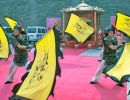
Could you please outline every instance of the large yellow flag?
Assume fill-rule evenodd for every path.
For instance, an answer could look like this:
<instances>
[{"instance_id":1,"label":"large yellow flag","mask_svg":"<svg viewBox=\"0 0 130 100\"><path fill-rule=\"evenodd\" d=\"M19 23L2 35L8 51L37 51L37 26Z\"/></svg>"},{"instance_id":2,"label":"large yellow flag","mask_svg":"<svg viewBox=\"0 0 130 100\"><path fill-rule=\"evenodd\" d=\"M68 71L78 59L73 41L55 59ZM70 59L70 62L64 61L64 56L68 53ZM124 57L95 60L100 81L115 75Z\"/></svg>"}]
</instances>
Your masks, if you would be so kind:
<instances>
[{"instance_id":1,"label":"large yellow flag","mask_svg":"<svg viewBox=\"0 0 130 100\"><path fill-rule=\"evenodd\" d=\"M94 29L91 27L79 17L73 14L72 13L68 23L67 27L65 31L66 32L70 34L75 37L78 41L78 42L82 42L81 43L85 41L93 32L94 34Z\"/></svg>"},{"instance_id":2,"label":"large yellow flag","mask_svg":"<svg viewBox=\"0 0 130 100\"><path fill-rule=\"evenodd\" d=\"M116 60L118 61L114 63L116 64L107 67L104 69L104 73L111 77L114 81L119 82L124 82L128 81L128 79L130 76L130 60L129 62L130 56L130 43L126 43L124 47L120 52L118 55L119 55L119 60Z\"/></svg>"},{"instance_id":3,"label":"large yellow flag","mask_svg":"<svg viewBox=\"0 0 130 100\"><path fill-rule=\"evenodd\" d=\"M118 30L124 33L130 37L130 16L125 15L120 13L117 13L116 27L117 29Z\"/></svg>"},{"instance_id":4,"label":"large yellow flag","mask_svg":"<svg viewBox=\"0 0 130 100\"><path fill-rule=\"evenodd\" d=\"M25 80L24 81L22 85L16 95L30 99L35 100L46 100L49 95L54 81L56 65L56 58L55 45L55 41L54 34L53 30L50 30L41 40L37 42L35 46L36 46L36 54L35 59L29 74Z\"/></svg>"},{"instance_id":5,"label":"large yellow flag","mask_svg":"<svg viewBox=\"0 0 130 100\"><path fill-rule=\"evenodd\" d=\"M8 17L4 17L7 22L13 31L15 25L17 24L17 21L13 19Z\"/></svg>"},{"instance_id":6,"label":"large yellow flag","mask_svg":"<svg viewBox=\"0 0 130 100\"><path fill-rule=\"evenodd\" d=\"M9 46L7 38L5 33L1 25L0 26L0 58L5 58L6 60L9 56Z\"/></svg>"}]
</instances>

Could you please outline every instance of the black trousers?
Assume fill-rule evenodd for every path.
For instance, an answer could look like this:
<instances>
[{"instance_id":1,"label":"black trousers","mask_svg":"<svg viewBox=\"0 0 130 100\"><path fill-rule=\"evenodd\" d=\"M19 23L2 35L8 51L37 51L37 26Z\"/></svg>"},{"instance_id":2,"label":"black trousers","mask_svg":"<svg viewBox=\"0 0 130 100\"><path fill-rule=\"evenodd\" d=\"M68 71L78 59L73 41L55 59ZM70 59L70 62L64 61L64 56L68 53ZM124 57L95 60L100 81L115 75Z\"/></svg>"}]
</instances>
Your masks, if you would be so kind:
<instances>
[{"instance_id":1,"label":"black trousers","mask_svg":"<svg viewBox=\"0 0 130 100\"><path fill-rule=\"evenodd\" d=\"M56 45L56 56L59 57L59 55L62 59L63 57L63 53L60 49L60 44Z\"/></svg>"}]
</instances>

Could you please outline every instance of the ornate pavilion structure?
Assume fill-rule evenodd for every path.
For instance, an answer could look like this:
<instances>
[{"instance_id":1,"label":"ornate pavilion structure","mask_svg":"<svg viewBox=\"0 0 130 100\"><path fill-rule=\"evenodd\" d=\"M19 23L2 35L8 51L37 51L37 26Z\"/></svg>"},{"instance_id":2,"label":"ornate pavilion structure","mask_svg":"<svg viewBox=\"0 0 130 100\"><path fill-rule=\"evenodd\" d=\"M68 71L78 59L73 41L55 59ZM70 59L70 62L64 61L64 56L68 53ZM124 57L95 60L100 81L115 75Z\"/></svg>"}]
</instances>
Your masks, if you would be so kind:
<instances>
[{"instance_id":1,"label":"ornate pavilion structure","mask_svg":"<svg viewBox=\"0 0 130 100\"><path fill-rule=\"evenodd\" d=\"M77 43L75 39L71 36L68 34L64 34L65 45L70 47L85 48L92 48L97 46L97 40L98 42L97 35L98 34L96 34L100 27L100 18L104 11L103 9L96 6L91 6L87 4L83 1L82 2L82 3L74 7L70 7L65 9L65 7L62 11L63 15L63 33L67 25L69 18L71 14L72 13L73 13L80 17L88 24L94 28L96 33L89 38L85 43L81 44L82 43Z\"/></svg>"}]
</instances>

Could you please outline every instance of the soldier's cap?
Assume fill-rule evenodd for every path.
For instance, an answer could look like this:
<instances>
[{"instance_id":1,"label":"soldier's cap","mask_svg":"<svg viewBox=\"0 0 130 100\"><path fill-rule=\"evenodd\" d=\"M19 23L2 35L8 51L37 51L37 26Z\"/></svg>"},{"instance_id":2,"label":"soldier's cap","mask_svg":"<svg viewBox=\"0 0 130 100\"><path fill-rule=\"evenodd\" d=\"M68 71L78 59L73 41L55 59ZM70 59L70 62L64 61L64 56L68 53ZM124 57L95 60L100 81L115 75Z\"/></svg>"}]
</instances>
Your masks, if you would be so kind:
<instances>
[{"instance_id":1,"label":"soldier's cap","mask_svg":"<svg viewBox=\"0 0 130 100\"><path fill-rule=\"evenodd\" d=\"M14 29L16 29L20 31L21 31L21 29L20 25L16 24L14 27Z\"/></svg>"},{"instance_id":2,"label":"soldier's cap","mask_svg":"<svg viewBox=\"0 0 130 100\"><path fill-rule=\"evenodd\" d=\"M107 30L107 34L108 33L111 31L113 31L115 34L115 30L117 30L115 26L114 25L110 25Z\"/></svg>"}]
</instances>

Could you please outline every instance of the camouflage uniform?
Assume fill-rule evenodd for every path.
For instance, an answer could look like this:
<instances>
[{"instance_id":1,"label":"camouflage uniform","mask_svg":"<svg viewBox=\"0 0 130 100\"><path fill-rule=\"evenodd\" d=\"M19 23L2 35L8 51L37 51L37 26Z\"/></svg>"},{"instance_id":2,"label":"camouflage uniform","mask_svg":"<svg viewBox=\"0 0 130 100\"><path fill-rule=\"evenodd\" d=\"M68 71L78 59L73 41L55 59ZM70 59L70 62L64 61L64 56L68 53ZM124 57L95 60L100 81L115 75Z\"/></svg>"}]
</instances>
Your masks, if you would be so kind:
<instances>
[{"instance_id":1,"label":"camouflage uniform","mask_svg":"<svg viewBox=\"0 0 130 100\"><path fill-rule=\"evenodd\" d=\"M22 39L21 39L16 36L12 36L11 38L11 42L13 46L15 54L14 53L14 57L12 61L11 62L9 72L7 81L4 83L7 84L12 82L18 66L19 67L25 66L26 69L29 63L28 58L28 54L27 49L20 49L16 46L20 44L21 45L25 45L26 47L27 43L26 38L24 34Z\"/></svg>"},{"instance_id":2,"label":"camouflage uniform","mask_svg":"<svg viewBox=\"0 0 130 100\"><path fill-rule=\"evenodd\" d=\"M99 78L101 75L104 68L114 63L115 62L116 54L115 55L116 51L117 50L112 50L109 46L113 44L113 45L117 45L117 41L116 37L112 37L108 36L104 38L104 50L102 62L101 61L100 65L97 70L91 81L91 84L96 83Z\"/></svg>"},{"instance_id":3,"label":"camouflage uniform","mask_svg":"<svg viewBox=\"0 0 130 100\"><path fill-rule=\"evenodd\" d=\"M14 26L14 29L16 29L14 32L14 34L10 37L12 45L14 49L14 53L15 52L13 60L11 62L9 72L7 82L6 80L5 84L13 83L12 82L14 78L14 76L18 67L26 66L25 67L26 69L29 63L28 58L28 53L27 49L32 47L30 46L28 46L27 39L26 35L24 34L23 33L20 26L17 24ZM23 49L18 48L18 45L27 46ZM19 38L20 35L18 35L21 34L22 36L22 38ZM17 31L16 30L19 30L20 33L18 34ZM17 34L15 34L16 32Z\"/></svg>"},{"instance_id":4,"label":"camouflage uniform","mask_svg":"<svg viewBox=\"0 0 130 100\"><path fill-rule=\"evenodd\" d=\"M29 45L27 43L27 39L25 35L24 34L22 39L21 39L15 36L13 36L12 35L11 40L15 53L14 58L13 59L14 63L20 67L25 65L27 63L28 59L28 51L25 49L19 49L17 46L18 44L23 45L27 45L25 46Z\"/></svg>"},{"instance_id":5,"label":"camouflage uniform","mask_svg":"<svg viewBox=\"0 0 130 100\"><path fill-rule=\"evenodd\" d=\"M116 50L112 50L109 46L111 45L115 45L116 46L117 45L117 41L116 37L112 37L109 36L105 37L104 42L104 49L105 47L103 58L105 61L105 65L109 66L110 65L114 63L116 58Z\"/></svg>"},{"instance_id":6,"label":"camouflage uniform","mask_svg":"<svg viewBox=\"0 0 130 100\"><path fill-rule=\"evenodd\" d=\"M104 35L105 35L104 40L103 38L104 47L103 58L97 70L90 83L92 84L96 83L99 78L100 77L102 73L104 68L114 63L116 59L115 60L116 56L116 50L112 50L110 47L110 45L112 45L116 46L117 45L117 41L116 37L112 36L114 37L111 37L107 34L111 31L113 31L114 34L114 29L111 25L111 27L109 27L106 31Z\"/></svg>"}]
</instances>

